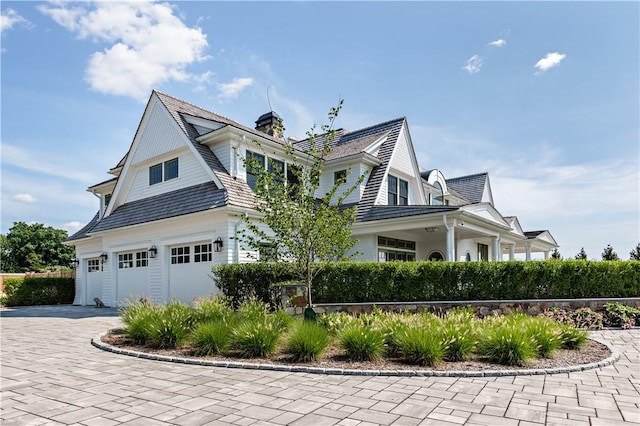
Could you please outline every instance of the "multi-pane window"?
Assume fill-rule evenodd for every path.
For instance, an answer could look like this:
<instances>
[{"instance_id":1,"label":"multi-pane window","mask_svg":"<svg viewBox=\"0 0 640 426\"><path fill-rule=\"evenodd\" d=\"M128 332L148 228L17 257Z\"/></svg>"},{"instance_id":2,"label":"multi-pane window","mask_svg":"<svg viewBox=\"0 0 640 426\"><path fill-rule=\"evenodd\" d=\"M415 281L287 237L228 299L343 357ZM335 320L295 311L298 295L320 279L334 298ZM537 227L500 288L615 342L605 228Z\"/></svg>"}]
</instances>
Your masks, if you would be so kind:
<instances>
[{"instance_id":1,"label":"multi-pane window","mask_svg":"<svg viewBox=\"0 0 640 426\"><path fill-rule=\"evenodd\" d=\"M404 180L391 175L389 175L387 183L388 191L388 205L408 205L408 182Z\"/></svg>"},{"instance_id":2,"label":"multi-pane window","mask_svg":"<svg viewBox=\"0 0 640 426\"><path fill-rule=\"evenodd\" d=\"M444 192L442 187L440 183L436 181L433 185L436 190L436 193L431 194L431 204L434 205L444 205L445 203L444 196Z\"/></svg>"},{"instance_id":3,"label":"multi-pane window","mask_svg":"<svg viewBox=\"0 0 640 426\"><path fill-rule=\"evenodd\" d=\"M184 246L182 247L175 247L171 248L171 264L181 264L190 263L190 246Z\"/></svg>"},{"instance_id":4,"label":"multi-pane window","mask_svg":"<svg viewBox=\"0 0 640 426\"><path fill-rule=\"evenodd\" d=\"M95 272L99 272L102 270L102 266L100 260L101 259L89 259L87 265L87 271L90 273Z\"/></svg>"},{"instance_id":5,"label":"multi-pane window","mask_svg":"<svg viewBox=\"0 0 640 426\"><path fill-rule=\"evenodd\" d=\"M275 245L268 243L261 243L259 250L259 261L264 262L277 262L278 260L277 253L277 249Z\"/></svg>"},{"instance_id":6,"label":"multi-pane window","mask_svg":"<svg viewBox=\"0 0 640 426\"><path fill-rule=\"evenodd\" d=\"M249 151L246 152L247 168L247 182L250 187L255 191L257 184L259 169L257 168L264 168L265 160L265 156L261 154L256 153Z\"/></svg>"},{"instance_id":7,"label":"multi-pane window","mask_svg":"<svg viewBox=\"0 0 640 426\"><path fill-rule=\"evenodd\" d=\"M346 182L347 175L347 171L345 170L341 170L334 172L334 185L342 184Z\"/></svg>"},{"instance_id":8,"label":"multi-pane window","mask_svg":"<svg viewBox=\"0 0 640 426\"><path fill-rule=\"evenodd\" d=\"M212 243L206 244L200 244L194 246L194 262L210 262L212 259Z\"/></svg>"},{"instance_id":9,"label":"multi-pane window","mask_svg":"<svg viewBox=\"0 0 640 426\"><path fill-rule=\"evenodd\" d=\"M124 269L133 268L134 263L133 262L133 253L122 253L118 255L118 268L120 269Z\"/></svg>"},{"instance_id":10,"label":"multi-pane window","mask_svg":"<svg viewBox=\"0 0 640 426\"><path fill-rule=\"evenodd\" d=\"M146 251L135 252L136 262L136 267L144 267L148 266L148 252Z\"/></svg>"},{"instance_id":11,"label":"multi-pane window","mask_svg":"<svg viewBox=\"0 0 640 426\"><path fill-rule=\"evenodd\" d=\"M378 251L379 261L416 261L416 245L415 241L410 241L384 237L378 237Z\"/></svg>"},{"instance_id":12,"label":"multi-pane window","mask_svg":"<svg viewBox=\"0 0 640 426\"><path fill-rule=\"evenodd\" d=\"M178 158L174 158L163 163L156 164L149 167L149 184L152 185L165 181L177 178L178 176Z\"/></svg>"}]
</instances>

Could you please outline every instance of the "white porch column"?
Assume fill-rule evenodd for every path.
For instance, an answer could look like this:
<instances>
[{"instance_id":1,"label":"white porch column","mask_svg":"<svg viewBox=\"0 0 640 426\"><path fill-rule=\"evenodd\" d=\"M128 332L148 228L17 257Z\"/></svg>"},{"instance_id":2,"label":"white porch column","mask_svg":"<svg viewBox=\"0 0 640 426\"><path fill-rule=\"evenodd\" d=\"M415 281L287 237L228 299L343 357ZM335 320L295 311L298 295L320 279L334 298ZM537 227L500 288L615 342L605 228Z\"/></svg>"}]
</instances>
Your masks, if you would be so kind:
<instances>
[{"instance_id":1,"label":"white porch column","mask_svg":"<svg viewBox=\"0 0 640 426\"><path fill-rule=\"evenodd\" d=\"M544 251L544 259L547 260L549 259L549 251Z\"/></svg>"},{"instance_id":2,"label":"white porch column","mask_svg":"<svg viewBox=\"0 0 640 426\"><path fill-rule=\"evenodd\" d=\"M512 243L509 247L509 260L514 260L515 258L515 245L513 244Z\"/></svg>"},{"instance_id":3,"label":"white porch column","mask_svg":"<svg viewBox=\"0 0 640 426\"><path fill-rule=\"evenodd\" d=\"M446 261L456 261L455 252L455 230L454 232L455 227L453 225L447 227L446 240Z\"/></svg>"},{"instance_id":4,"label":"white porch column","mask_svg":"<svg viewBox=\"0 0 640 426\"><path fill-rule=\"evenodd\" d=\"M496 261L502 260L501 259L500 238L499 236L498 236L494 237L493 238L493 260Z\"/></svg>"},{"instance_id":5,"label":"white porch column","mask_svg":"<svg viewBox=\"0 0 640 426\"><path fill-rule=\"evenodd\" d=\"M525 259L526 261L530 261L531 259L531 244L529 241L525 241L526 258Z\"/></svg>"}]
</instances>

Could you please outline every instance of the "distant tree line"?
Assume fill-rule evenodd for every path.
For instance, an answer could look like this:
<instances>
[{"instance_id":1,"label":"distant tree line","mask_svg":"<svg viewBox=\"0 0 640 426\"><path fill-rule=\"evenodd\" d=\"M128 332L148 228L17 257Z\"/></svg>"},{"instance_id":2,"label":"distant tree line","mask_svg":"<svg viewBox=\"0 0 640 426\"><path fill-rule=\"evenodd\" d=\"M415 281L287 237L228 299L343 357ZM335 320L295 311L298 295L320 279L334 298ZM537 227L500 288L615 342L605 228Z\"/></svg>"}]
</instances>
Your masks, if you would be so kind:
<instances>
[{"instance_id":1,"label":"distant tree line","mask_svg":"<svg viewBox=\"0 0 640 426\"><path fill-rule=\"evenodd\" d=\"M615 261L622 260L614 250L609 243L605 248L601 255L601 260L606 261ZM640 260L640 242L638 245L630 251L629 256L629 260ZM578 253L574 257L575 259L580 260L587 260L588 258L587 254L583 246ZM561 261L562 257L560 253L556 247L551 254L551 259L557 259Z\"/></svg>"},{"instance_id":2,"label":"distant tree line","mask_svg":"<svg viewBox=\"0 0 640 426\"><path fill-rule=\"evenodd\" d=\"M0 272L11 273L52 271L70 268L75 255L75 248L62 244L68 237L67 231L50 227L40 223L28 224L24 222L15 222L6 235L0 233Z\"/></svg>"}]
</instances>

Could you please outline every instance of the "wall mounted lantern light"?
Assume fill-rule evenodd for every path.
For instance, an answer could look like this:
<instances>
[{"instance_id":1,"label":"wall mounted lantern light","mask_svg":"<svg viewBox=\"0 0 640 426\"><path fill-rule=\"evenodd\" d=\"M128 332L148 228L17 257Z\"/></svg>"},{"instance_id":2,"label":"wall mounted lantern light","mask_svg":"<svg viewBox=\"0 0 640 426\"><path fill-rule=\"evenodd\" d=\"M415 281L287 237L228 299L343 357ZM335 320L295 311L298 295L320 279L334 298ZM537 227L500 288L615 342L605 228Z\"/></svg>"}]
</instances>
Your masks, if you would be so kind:
<instances>
[{"instance_id":1,"label":"wall mounted lantern light","mask_svg":"<svg viewBox=\"0 0 640 426\"><path fill-rule=\"evenodd\" d=\"M217 252L221 252L223 247L223 241L221 237L217 237L215 241L213 242L214 246L214 251Z\"/></svg>"},{"instance_id":2,"label":"wall mounted lantern light","mask_svg":"<svg viewBox=\"0 0 640 426\"><path fill-rule=\"evenodd\" d=\"M103 252L100 256L101 262L104 263L108 260L108 256L106 252Z\"/></svg>"},{"instance_id":3,"label":"wall mounted lantern light","mask_svg":"<svg viewBox=\"0 0 640 426\"><path fill-rule=\"evenodd\" d=\"M75 258L71 260L71 265L72 269L76 269L80 263L80 260L76 258Z\"/></svg>"},{"instance_id":4,"label":"wall mounted lantern light","mask_svg":"<svg viewBox=\"0 0 640 426\"><path fill-rule=\"evenodd\" d=\"M148 251L150 259L151 258L156 258L158 250L155 245L152 245L149 249Z\"/></svg>"}]
</instances>

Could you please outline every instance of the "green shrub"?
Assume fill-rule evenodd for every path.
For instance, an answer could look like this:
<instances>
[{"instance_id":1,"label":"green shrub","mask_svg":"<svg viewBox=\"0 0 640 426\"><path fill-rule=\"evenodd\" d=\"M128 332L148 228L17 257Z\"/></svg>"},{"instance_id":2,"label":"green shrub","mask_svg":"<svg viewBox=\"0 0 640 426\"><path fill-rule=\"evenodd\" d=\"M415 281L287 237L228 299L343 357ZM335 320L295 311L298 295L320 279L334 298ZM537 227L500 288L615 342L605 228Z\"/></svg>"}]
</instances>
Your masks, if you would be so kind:
<instances>
[{"instance_id":1,"label":"green shrub","mask_svg":"<svg viewBox=\"0 0 640 426\"><path fill-rule=\"evenodd\" d=\"M399 356L401 352L399 341L399 336L408 329L410 322L416 322L411 320L412 317L408 317L403 315L393 314L385 314L379 318L375 326L383 333L385 340L385 355L391 357Z\"/></svg>"},{"instance_id":2,"label":"green shrub","mask_svg":"<svg viewBox=\"0 0 640 426\"><path fill-rule=\"evenodd\" d=\"M423 366L432 366L441 362L444 358L446 350L447 344L441 332L438 331L436 327L427 327L412 325L398 335L397 339L402 356L409 362Z\"/></svg>"},{"instance_id":3,"label":"green shrub","mask_svg":"<svg viewBox=\"0 0 640 426\"><path fill-rule=\"evenodd\" d=\"M318 323L326 328L330 333L334 335L339 333L345 329L350 325L356 321L357 321L355 317L344 312L339 312L337 313L331 313L323 314L318 316Z\"/></svg>"},{"instance_id":4,"label":"green shrub","mask_svg":"<svg viewBox=\"0 0 640 426\"><path fill-rule=\"evenodd\" d=\"M243 356L250 358L263 358L271 355L275 352L281 336L281 329L271 321L264 318L256 318L254 319L245 319L237 325L232 334L233 347L239 350Z\"/></svg>"},{"instance_id":5,"label":"green shrub","mask_svg":"<svg viewBox=\"0 0 640 426\"><path fill-rule=\"evenodd\" d=\"M194 321L197 323L203 323L223 321L227 319L232 315L233 311L231 307L231 303L227 298L220 296L215 296L211 297L199 297L194 302Z\"/></svg>"},{"instance_id":6,"label":"green shrub","mask_svg":"<svg viewBox=\"0 0 640 426\"><path fill-rule=\"evenodd\" d=\"M282 332L286 332L290 327L293 324L294 320L291 315L290 315L283 310L277 310L274 312L270 313L267 317L270 322L277 328Z\"/></svg>"},{"instance_id":7,"label":"green shrub","mask_svg":"<svg viewBox=\"0 0 640 426\"><path fill-rule=\"evenodd\" d=\"M526 332L525 328L518 321L510 320L504 320L490 325L485 325L480 335L478 349L478 353L483 356L487 357L490 361L505 365L524 366L531 359L535 357L537 353L537 349L533 340Z\"/></svg>"},{"instance_id":8,"label":"green shrub","mask_svg":"<svg viewBox=\"0 0 640 426\"><path fill-rule=\"evenodd\" d=\"M583 329L579 329L572 325L568 324L561 324L560 339L562 348L575 350L580 348L586 343L588 335L587 331Z\"/></svg>"},{"instance_id":9,"label":"green shrub","mask_svg":"<svg viewBox=\"0 0 640 426\"><path fill-rule=\"evenodd\" d=\"M527 333L535 342L538 357L549 358L553 356L554 352L562 346L562 341L561 328L558 323L544 317L528 317L525 323Z\"/></svg>"},{"instance_id":10,"label":"green shrub","mask_svg":"<svg viewBox=\"0 0 640 426\"><path fill-rule=\"evenodd\" d=\"M361 360L365 361L377 359L382 355L385 348L385 337L381 330L370 328L362 324L354 323L342 331L339 337L339 347L345 351L347 356L352 360Z\"/></svg>"},{"instance_id":11,"label":"green shrub","mask_svg":"<svg viewBox=\"0 0 640 426\"><path fill-rule=\"evenodd\" d=\"M331 337L327 329L317 323L309 321L301 321L293 330L287 341L286 353L290 354L293 361L298 362L309 362L318 359L324 352L331 342Z\"/></svg>"},{"instance_id":12,"label":"green shrub","mask_svg":"<svg viewBox=\"0 0 640 426\"><path fill-rule=\"evenodd\" d=\"M592 309L584 307L586 308L580 308L572 312L571 315L574 325L579 328L592 329L601 329L603 326L603 316L601 313L593 311Z\"/></svg>"},{"instance_id":13,"label":"green shrub","mask_svg":"<svg viewBox=\"0 0 640 426\"><path fill-rule=\"evenodd\" d=\"M250 297L241 303L236 312L237 312L238 317L244 320L258 320L265 319L269 313L269 306L262 301L255 297Z\"/></svg>"},{"instance_id":14,"label":"green shrub","mask_svg":"<svg viewBox=\"0 0 640 426\"><path fill-rule=\"evenodd\" d=\"M473 353L477 344L477 327L474 321L467 320L462 318L445 318L443 326L441 330L443 340L446 344L444 358L448 361L462 361L468 359Z\"/></svg>"},{"instance_id":15,"label":"green shrub","mask_svg":"<svg viewBox=\"0 0 640 426\"><path fill-rule=\"evenodd\" d=\"M207 322L199 324L192 332L190 338L194 348L193 351L195 356L204 356L215 355L225 350L230 346L232 331L231 326L226 318L215 322Z\"/></svg>"},{"instance_id":16,"label":"green shrub","mask_svg":"<svg viewBox=\"0 0 640 426\"><path fill-rule=\"evenodd\" d=\"M6 278L3 280L5 291L3 302L5 306L26 306L43 305L72 304L75 296L75 283L73 278L65 278L45 277L41 278L31 277L26 277L22 278Z\"/></svg>"},{"instance_id":17,"label":"green shrub","mask_svg":"<svg viewBox=\"0 0 640 426\"><path fill-rule=\"evenodd\" d=\"M186 340L193 328L195 322L193 309L187 305L177 300L159 307L157 314L150 323L150 343L154 346L163 349L173 349L180 345Z\"/></svg>"},{"instance_id":18,"label":"green shrub","mask_svg":"<svg viewBox=\"0 0 640 426\"><path fill-rule=\"evenodd\" d=\"M145 301L135 301L126 303L121 315L124 326L123 331L134 343L143 345L152 340L152 325L158 323L159 319L159 307Z\"/></svg>"},{"instance_id":19,"label":"green shrub","mask_svg":"<svg viewBox=\"0 0 640 426\"><path fill-rule=\"evenodd\" d=\"M604 313L604 324L609 327L619 327L626 329L633 327L640 324L640 310L630 306L626 306L617 302L615 303L608 303L604 305L605 310Z\"/></svg>"}]
</instances>

